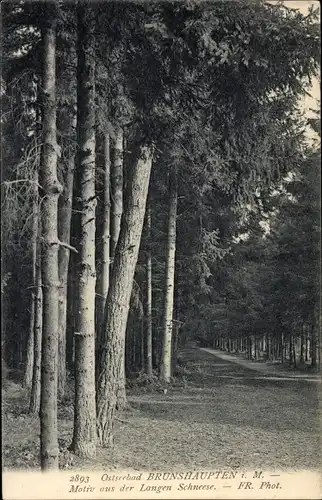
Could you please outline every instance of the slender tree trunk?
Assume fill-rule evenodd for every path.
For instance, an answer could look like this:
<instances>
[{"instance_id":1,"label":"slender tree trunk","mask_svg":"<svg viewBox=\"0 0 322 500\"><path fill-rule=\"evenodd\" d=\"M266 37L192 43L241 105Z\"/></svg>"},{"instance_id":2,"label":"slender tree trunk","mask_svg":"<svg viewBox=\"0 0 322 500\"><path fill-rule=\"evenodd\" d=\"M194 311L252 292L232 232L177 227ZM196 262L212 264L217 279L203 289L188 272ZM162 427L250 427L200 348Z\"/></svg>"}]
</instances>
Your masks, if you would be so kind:
<instances>
[{"instance_id":1,"label":"slender tree trunk","mask_svg":"<svg viewBox=\"0 0 322 500\"><path fill-rule=\"evenodd\" d=\"M61 399L65 393L66 377L66 348L67 308L68 274L70 257L70 250L66 247L60 246L59 251L59 279L60 283L59 294L59 321L58 376L58 394ZM72 151L68 160L65 182L64 192L60 198L59 217L59 238L61 242L70 244L72 208L73 192L73 185L75 162L74 151ZM73 128L76 128L76 117L73 121Z\"/></svg>"},{"instance_id":2,"label":"slender tree trunk","mask_svg":"<svg viewBox=\"0 0 322 500\"><path fill-rule=\"evenodd\" d=\"M27 350L24 375L23 386L30 388L32 384L34 360L34 341L35 319L36 286L36 268L37 250L39 217L38 206L38 172L36 172L34 178L34 191L32 215L32 232L31 236L32 254L32 289L31 296L30 317L29 332L27 346Z\"/></svg>"},{"instance_id":3,"label":"slender tree trunk","mask_svg":"<svg viewBox=\"0 0 322 500\"><path fill-rule=\"evenodd\" d=\"M306 327L305 338L305 361L308 362L310 358L310 342L308 329Z\"/></svg>"},{"instance_id":4,"label":"slender tree trunk","mask_svg":"<svg viewBox=\"0 0 322 500\"><path fill-rule=\"evenodd\" d=\"M77 18L78 16L77 75L77 137L78 147L77 166L79 179L81 211L80 222L80 270L78 288L78 295L79 303L75 337L75 396L74 427L72 449L80 457L94 457L96 453L95 369L95 289L96 283L95 260L95 211L96 207L95 188L95 43L94 35L95 25L95 17L94 10L88 0L78 3Z\"/></svg>"},{"instance_id":5,"label":"slender tree trunk","mask_svg":"<svg viewBox=\"0 0 322 500\"><path fill-rule=\"evenodd\" d=\"M70 256L70 267L67 285L67 318L66 359L67 364L70 371L73 372L74 368L75 353L74 350L74 333L76 330L76 320L78 308L77 309L78 299L76 295L77 289L77 283L78 275L77 271L78 255L72 253ZM72 216L72 219L75 219L75 216ZM75 241L74 244L75 247Z\"/></svg>"},{"instance_id":6,"label":"slender tree trunk","mask_svg":"<svg viewBox=\"0 0 322 500\"><path fill-rule=\"evenodd\" d=\"M312 368L316 368L317 366L317 334L314 323L311 328L311 343L310 341L311 349L311 366Z\"/></svg>"},{"instance_id":7,"label":"slender tree trunk","mask_svg":"<svg viewBox=\"0 0 322 500\"><path fill-rule=\"evenodd\" d=\"M257 336L255 336L254 339L255 355L255 359L256 361L259 357L259 348L258 346L259 340Z\"/></svg>"},{"instance_id":8,"label":"slender tree trunk","mask_svg":"<svg viewBox=\"0 0 322 500\"><path fill-rule=\"evenodd\" d=\"M268 335L267 334L266 341L266 359L268 362L271 358L271 337Z\"/></svg>"},{"instance_id":9,"label":"slender tree trunk","mask_svg":"<svg viewBox=\"0 0 322 500\"><path fill-rule=\"evenodd\" d=\"M42 282L40 245L38 237L37 251L36 272L36 284L35 307L34 339L34 360L32 384L29 409L30 413L38 414L40 407L41 385L41 359L42 343L43 315L43 297ZM40 221L39 223L39 231L40 229Z\"/></svg>"},{"instance_id":10,"label":"slender tree trunk","mask_svg":"<svg viewBox=\"0 0 322 500\"><path fill-rule=\"evenodd\" d=\"M280 340L280 356L281 362L283 365L284 361L284 335L282 332Z\"/></svg>"},{"instance_id":11,"label":"slender tree trunk","mask_svg":"<svg viewBox=\"0 0 322 500\"><path fill-rule=\"evenodd\" d=\"M297 338L293 337L292 348L293 346L293 358L294 368L298 367L297 366L296 351L296 339Z\"/></svg>"},{"instance_id":12,"label":"slender tree trunk","mask_svg":"<svg viewBox=\"0 0 322 500\"><path fill-rule=\"evenodd\" d=\"M118 128L114 142L114 149L113 160L111 166L111 189L112 193L111 200L111 237L110 241L111 247L111 258L113 261L114 257L115 251L119 236L123 209L123 130Z\"/></svg>"},{"instance_id":13,"label":"slender tree trunk","mask_svg":"<svg viewBox=\"0 0 322 500\"><path fill-rule=\"evenodd\" d=\"M179 322L176 321L174 327L174 337L173 341L172 358L172 362L173 370L175 371L177 367L178 347L178 343L180 326Z\"/></svg>"},{"instance_id":14,"label":"slender tree trunk","mask_svg":"<svg viewBox=\"0 0 322 500\"><path fill-rule=\"evenodd\" d=\"M293 363L293 339L291 334L289 337L289 364L292 365Z\"/></svg>"},{"instance_id":15,"label":"slender tree trunk","mask_svg":"<svg viewBox=\"0 0 322 500\"><path fill-rule=\"evenodd\" d=\"M133 280L138 254L143 224L152 162L151 150L146 147L142 147L137 161L132 172L132 178L128 185L129 192L126 198L119 240L116 250L110 284L106 303L103 333L101 341L99 371L97 386L97 406L98 434L100 443L105 446L111 445L113 441L113 431L114 417L117 401L117 392L119 385L119 376L124 364L124 358L123 354L127 319L130 302Z\"/></svg>"},{"instance_id":16,"label":"slender tree trunk","mask_svg":"<svg viewBox=\"0 0 322 500\"><path fill-rule=\"evenodd\" d=\"M172 343L172 327L173 315L174 293L175 265L176 239L176 229L177 207L178 200L177 189L177 177L176 166L169 172L169 206L168 225L167 248L166 273L165 299L163 321L163 343L162 356L160 370L160 378L166 383L170 383L171 373Z\"/></svg>"},{"instance_id":17,"label":"slender tree trunk","mask_svg":"<svg viewBox=\"0 0 322 500\"><path fill-rule=\"evenodd\" d=\"M146 221L147 225L147 235L148 243L147 241L146 262L146 279L147 287L146 294L147 292L146 301L146 371L149 376L151 376L153 372L152 361L152 300L152 266L151 243L151 210L148 205Z\"/></svg>"},{"instance_id":18,"label":"slender tree trunk","mask_svg":"<svg viewBox=\"0 0 322 500\"><path fill-rule=\"evenodd\" d=\"M116 135L114 142L114 150L113 159L111 167L111 185L112 189L111 216L111 259L113 262L120 231L122 213L123 211L123 132L121 128L117 128ZM123 362L121 363L119 386L117 396L117 410L123 410L126 406L125 374L125 343L122 348L123 358Z\"/></svg>"},{"instance_id":19,"label":"slender tree trunk","mask_svg":"<svg viewBox=\"0 0 322 500\"><path fill-rule=\"evenodd\" d=\"M304 364L305 360L304 356L305 350L305 336L304 327L302 327L302 331L300 339L301 339L300 350L300 363L303 364Z\"/></svg>"},{"instance_id":20,"label":"slender tree trunk","mask_svg":"<svg viewBox=\"0 0 322 500\"><path fill-rule=\"evenodd\" d=\"M48 3L47 24L43 29L43 43L44 51L42 96L43 112L43 142L40 172L40 180L45 195L42 202L42 238L43 242L42 259L43 305L43 322L41 380L41 470L58 469L58 455L57 402L58 326L58 301L59 297L58 254L58 201L62 188L57 177L57 149L56 126L56 105L55 88L56 84L55 65L56 43L55 20L55 13L51 12L53 5Z\"/></svg>"},{"instance_id":21,"label":"slender tree trunk","mask_svg":"<svg viewBox=\"0 0 322 500\"><path fill-rule=\"evenodd\" d=\"M104 316L104 309L109 286L110 260L110 191L110 138L107 132L104 137L104 167L103 190L103 207L102 240L101 270L100 277L97 283L98 305L98 328L99 336L103 326Z\"/></svg>"}]
</instances>

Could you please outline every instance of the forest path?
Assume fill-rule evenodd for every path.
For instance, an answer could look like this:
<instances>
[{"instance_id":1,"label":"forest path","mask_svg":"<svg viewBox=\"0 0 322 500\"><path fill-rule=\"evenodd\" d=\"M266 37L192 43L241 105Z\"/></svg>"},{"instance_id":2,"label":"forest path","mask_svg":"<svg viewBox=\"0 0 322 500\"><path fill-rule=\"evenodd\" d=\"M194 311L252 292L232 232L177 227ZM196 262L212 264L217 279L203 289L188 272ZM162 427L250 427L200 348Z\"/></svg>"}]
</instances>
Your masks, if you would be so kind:
<instances>
[{"instance_id":1,"label":"forest path","mask_svg":"<svg viewBox=\"0 0 322 500\"><path fill-rule=\"evenodd\" d=\"M98 448L96 460L82 460L74 457L73 467L79 470L87 468L99 470L167 470L219 469L233 466L255 470L318 469L321 462L321 409L318 396L320 385L297 379L278 379L268 376L257 376L256 372L229 360L191 346L180 353L183 363L185 384L170 387L166 395L162 392L148 392L147 388L141 387L128 391L128 397L133 409L118 418L115 430L115 446L113 450ZM39 442L39 422L37 418L27 414L28 402L27 392L17 384L9 383L4 395L3 416L3 449L4 467L15 468L34 467L38 464ZM72 440L73 414L72 403L59 408L59 443L66 449Z\"/></svg>"},{"instance_id":2,"label":"forest path","mask_svg":"<svg viewBox=\"0 0 322 500\"><path fill-rule=\"evenodd\" d=\"M260 467L265 469L318 468L321 445L319 426L319 413L318 386L303 380L268 377L259 377L249 368L191 346L181 353L185 370L186 386L169 388L167 394L160 393L130 394L129 399L135 410L128 418L128 422L120 425L116 438L119 447L114 458L124 467L165 470L188 468L218 468L236 466L248 468ZM126 441L127 447L124 455Z\"/></svg>"},{"instance_id":3,"label":"forest path","mask_svg":"<svg viewBox=\"0 0 322 500\"><path fill-rule=\"evenodd\" d=\"M276 380L303 380L309 382L316 382L321 383L321 375L317 374L310 374L293 371L279 365L268 364L264 362L258 362L242 358L235 354L229 354L218 350L207 348L199 348L203 351L223 360L237 364L243 367L260 373L270 377L272 381L275 377Z\"/></svg>"}]
</instances>

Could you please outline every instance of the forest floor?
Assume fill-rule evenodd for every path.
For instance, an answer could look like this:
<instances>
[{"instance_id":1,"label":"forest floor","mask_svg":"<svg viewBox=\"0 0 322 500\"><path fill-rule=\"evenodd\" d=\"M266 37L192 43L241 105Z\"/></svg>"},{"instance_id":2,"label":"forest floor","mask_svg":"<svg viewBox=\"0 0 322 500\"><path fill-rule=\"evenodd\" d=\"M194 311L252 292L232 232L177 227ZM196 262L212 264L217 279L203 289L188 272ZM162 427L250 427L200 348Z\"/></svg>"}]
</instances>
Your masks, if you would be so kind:
<instances>
[{"instance_id":1,"label":"forest floor","mask_svg":"<svg viewBox=\"0 0 322 500\"><path fill-rule=\"evenodd\" d=\"M268 373L260 376L246 366L190 346L181 353L184 376L183 383L170 387L167 393L137 387L129 390L128 398L132 408L118 418L115 431L115 446L113 450L98 449L96 460L87 461L76 458L67 451L72 436L73 414L72 401L67 399L64 405L59 405L59 424L62 467L113 470L152 470L215 469L233 467L279 470L294 469L319 469L321 465L321 405L318 395L321 388L319 384L304 379L285 377L280 379ZM3 418L2 440L3 468L10 469L38 469L39 441L39 423L36 417L28 415L28 394L17 384L8 380L3 390L2 414Z\"/></svg>"}]
</instances>

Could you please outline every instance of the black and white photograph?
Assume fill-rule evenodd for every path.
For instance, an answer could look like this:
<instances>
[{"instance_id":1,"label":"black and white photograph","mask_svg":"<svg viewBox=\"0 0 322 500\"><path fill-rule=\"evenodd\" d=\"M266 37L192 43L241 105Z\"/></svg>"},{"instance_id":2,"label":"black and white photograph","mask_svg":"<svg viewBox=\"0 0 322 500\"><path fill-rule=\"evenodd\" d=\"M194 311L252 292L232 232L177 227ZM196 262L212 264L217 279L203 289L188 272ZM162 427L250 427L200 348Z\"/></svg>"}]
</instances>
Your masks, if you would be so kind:
<instances>
[{"instance_id":1,"label":"black and white photograph","mask_svg":"<svg viewBox=\"0 0 322 500\"><path fill-rule=\"evenodd\" d=\"M127 0L5 0L1 6L1 270L2 469L5 500L97 498L140 499L321 498L322 442L321 383L321 167L320 68L321 46L319 2L304 0ZM63 486L46 487L46 472L56 473L65 480ZM39 482L31 486L32 473L38 473Z\"/></svg>"}]
</instances>

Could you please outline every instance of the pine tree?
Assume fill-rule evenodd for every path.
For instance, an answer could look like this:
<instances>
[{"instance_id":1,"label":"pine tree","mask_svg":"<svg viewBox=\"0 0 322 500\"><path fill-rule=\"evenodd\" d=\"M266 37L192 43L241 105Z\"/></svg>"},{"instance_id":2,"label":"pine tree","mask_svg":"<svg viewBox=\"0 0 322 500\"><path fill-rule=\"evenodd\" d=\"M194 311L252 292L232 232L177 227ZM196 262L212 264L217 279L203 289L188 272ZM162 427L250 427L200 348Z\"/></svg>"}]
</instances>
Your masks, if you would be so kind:
<instances>
[{"instance_id":1,"label":"pine tree","mask_svg":"<svg viewBox=\"0 0 322 500\"><path fill-rule=\"evenodd\" d=\"M43 121L43 139L42 156L40 170L40 182L43 188L45 196L42 205L42 236L43 240L42 257L43 307L42 369L41 390L41 464L43 470L58 468L57 396L58 337L58 284L59 280L58 271L58 201L62 188L57 177L57 148L56 125L56 102L55 93L56 79L55 74L56 52L55 4L48 4L42 36L43 44L43 81L42 85Z\"/></svg>"},{"instance_id":2,"label":"pine tree","mask_svg":"<svg viewBox=\"0 0 322 500\"><path fill-rule=\"evenodd\" d=\"M96 205L95 190L95 37L95 11L88 1L79 2L77 9L78 21L78 38L77 55L78 59L77 74L77 137L78 149L77 166L79 179L81 211L80 220L80 273L78 285L78 302L79 313L76 321L75 342L75 410L74 417L73 450L78 455L86 457L93 457L96 452L95 384L95 285L96 281L95 264L95 209Z\"/></svg>"}]
</instances>

